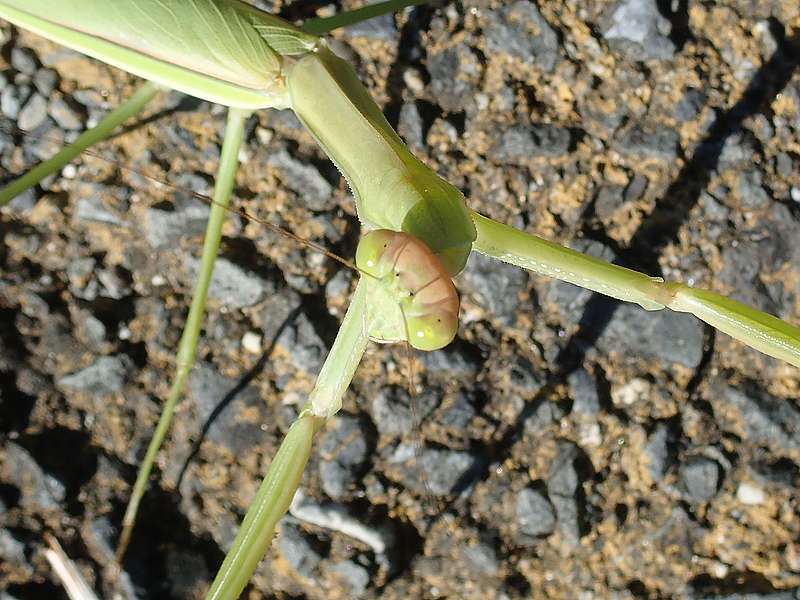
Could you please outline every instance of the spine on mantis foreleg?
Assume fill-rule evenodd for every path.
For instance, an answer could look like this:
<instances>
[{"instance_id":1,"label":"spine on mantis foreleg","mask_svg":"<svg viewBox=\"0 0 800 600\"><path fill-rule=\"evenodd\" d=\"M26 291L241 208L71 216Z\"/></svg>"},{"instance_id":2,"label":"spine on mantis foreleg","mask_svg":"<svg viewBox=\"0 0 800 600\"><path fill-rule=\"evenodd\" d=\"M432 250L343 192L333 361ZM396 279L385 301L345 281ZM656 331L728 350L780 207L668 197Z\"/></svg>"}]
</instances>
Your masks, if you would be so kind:
<instances>
[{"instance_id":1,"label":"spine on mantis foreleg","mask_svg":"<svg viewBox=\"0 0 800 600\"><path fill-rule=\"evenodd\" d=\"M476 232L462 194L411 154L359 81L350 65L336 56L322 43L315 51L301 57L285 69L291 107L348 180L354 194L360 219L373 227L405 232L425 242L440 260L451 275L458 273L466 263Z\"/></svg>"}]
</instances>

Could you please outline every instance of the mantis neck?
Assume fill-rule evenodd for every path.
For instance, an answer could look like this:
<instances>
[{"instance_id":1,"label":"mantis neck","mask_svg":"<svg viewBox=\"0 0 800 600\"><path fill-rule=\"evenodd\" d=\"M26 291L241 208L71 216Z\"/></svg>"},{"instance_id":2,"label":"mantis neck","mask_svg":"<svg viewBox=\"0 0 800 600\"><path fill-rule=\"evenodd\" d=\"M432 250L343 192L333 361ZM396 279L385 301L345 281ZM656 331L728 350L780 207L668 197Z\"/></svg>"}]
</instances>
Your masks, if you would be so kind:
<instances>
[{"instance_id":1,"label":"mantis neck","mask_svg":"<svg viewBox=\"0 0 800 600\"><path fill-rule=\"evenodd\" d=\"M461 193L411 154L362 85L350 65L334 54L323 43L316 51L305 55L286 69L291 107L346 178L354 194L359 217L362 222L371 226L409 233L425 242L440 259L452 276L463 268L476 235L475 229Z\"/></svg>"}]
</instances>

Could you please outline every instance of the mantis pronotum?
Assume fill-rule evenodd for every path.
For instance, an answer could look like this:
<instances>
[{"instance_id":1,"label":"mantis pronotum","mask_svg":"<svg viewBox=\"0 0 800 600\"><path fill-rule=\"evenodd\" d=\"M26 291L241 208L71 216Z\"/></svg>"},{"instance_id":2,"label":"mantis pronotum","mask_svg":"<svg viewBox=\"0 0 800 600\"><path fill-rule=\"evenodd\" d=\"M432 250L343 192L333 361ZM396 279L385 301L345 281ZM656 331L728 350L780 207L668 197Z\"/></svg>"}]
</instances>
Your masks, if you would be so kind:
<instances>
[{"instance_id":1,"label":"mantis pronotum","mask_svg":"<svg viewBox=\"0 0 800 600\"><path fill-rule=\"evenodd\" d=\"M554 245L522 235L464 210L459 193L406 154L401 141L392 132L350 72L321 46L287 27L289 46L280 46L273 36L274 47L281 55L292 98L288 101L281 97L273 103L279 107L284 102L294 107L300 117L346 174L359 200L359 215L368 222L397 229L413 228L439 254L451 274L456 273L467 259L463 249L470 240L472 226L478 227L477 247L484 252L547 274L561 275L569 281L586 284L592 289L637 302L650 309L673 305L679 310L690 309L732 333L744 334L751 344L791 360L797 353L796 330L716 296L711 296L672 284L663 285L660 281L581 258ZM448 200L447 228L436 230L437 219L423 214L411 214L410 225L405 221L415 203L406 204L397 214L389 214L391 198L420 192L407 184L410 180L426 193L432 189ZM338 409L337 403L324 400L315 405L313 401L300 432L305 445L319 423L313 420L329 416ZM337 100L345 100L335 111L342 117L340 122L321 112L317 103L323 100L327 109ZM267 40L281 26L266 20L270 24L255 31L264 32ZM343 373L355 365L345 364L335 364L335 370ZM213 3L181 3L199 10ZM231 128L235 131L241 127L241 118L233 118ZM211 99L221 99L217 81ZM354 303L369 301L357 292ZM360 338L351 340L353 348L364 342ZM219 2L223 6L236 8L236 3ZM452 224L455 235L449 235Z\"/></svg>"}]
</instances>

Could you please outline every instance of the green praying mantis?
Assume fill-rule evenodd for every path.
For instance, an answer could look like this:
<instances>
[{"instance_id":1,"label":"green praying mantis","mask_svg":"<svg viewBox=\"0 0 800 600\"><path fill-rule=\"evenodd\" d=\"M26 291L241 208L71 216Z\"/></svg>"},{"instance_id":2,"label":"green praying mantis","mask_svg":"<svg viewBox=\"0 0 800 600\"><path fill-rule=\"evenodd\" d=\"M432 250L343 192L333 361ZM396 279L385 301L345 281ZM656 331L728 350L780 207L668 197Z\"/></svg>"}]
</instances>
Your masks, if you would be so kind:
<instances>
[{"instance_id":1,"label":"green praying mantis","mask_svg":"<svg viewBox=\"0 0 800 600\"><path fill-rule=\"evenodd\" d=\"M195 294L178 351L174 381L132 493L120 538L120 558L128 544L140 500L194 360L209 284L236 171L246 118L253 110L267 108L292 109L344 175L354 195L359 218L367 231L356 253L356 265L361 275L334 343L306 403L278 451L207 597L232 598L240 594L271 542L276 524L287 510L311 452L314 435L340 410L344 395L370 339L386 342L406 341L424 351L447 345L456 333L458 305L449 279L458 275L473 250L505 262L653 310L670 309L691 314L764 353L800 367L800 329L718 294L649 276L592 258L500 223L470 210L461 192L412 155L360 83L351 67L316 34L337 23L298 28L236 0L137 0L123 5L91 0L69 0L54 4L41 0L1 0L0 18L149 80L131 99L68 148L0 192L0 205L61 167L79 152L101 140L142 109L161 88L173 89L229 107L226 131Z\"/></svg>"}]
</instances>

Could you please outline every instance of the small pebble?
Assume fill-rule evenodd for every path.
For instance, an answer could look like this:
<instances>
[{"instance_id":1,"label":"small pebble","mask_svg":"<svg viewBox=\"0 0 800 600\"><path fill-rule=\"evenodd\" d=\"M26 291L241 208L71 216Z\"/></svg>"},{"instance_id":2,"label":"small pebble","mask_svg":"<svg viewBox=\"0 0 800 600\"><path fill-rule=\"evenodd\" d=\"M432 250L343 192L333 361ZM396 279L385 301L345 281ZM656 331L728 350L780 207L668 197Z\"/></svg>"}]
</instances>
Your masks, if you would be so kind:
<instances>
[{"instance_id":1,"label":"small pebble","mask_svg":"<svg viewBox=\"0 0 800 600\"><path fill-rule=\"evenodd\" d=\"M518 0L501 9L486 11L489 18L485 31L486 45L491 52L508 54L519 59L527 64L534 64L547 71L552 71L559 57L559 47L558 36L547 21L541 14L535 4L522 0Z\"/></svg>"},{"instance_id":2,"label":"small pebble","mask_svg":"<svg viewBox=\"0 0 800 600\"><path fill-rule=\"evenodd\" d=\"M315 569L321 560L321 556L316 552L311 541L311 537L306 534L295 524L285 519L280 522L280 534L278 538L278 546L284 559L288 562L297 573L304 577L311 577Z\"/></svg>"},{"instance_id":3,"label":"small pebble","mask_svg":"<svg viewBox=\"0 0 800 600\"><path fill-rule=\"evenodd\" d=\"M49 108L49 114L61 128L68 130L76 130L81 129L83 125L81 115L74 109L61 97L56 97L51 102Z\"/></svg>"},{"instance_id":4,"label":"small pebble","mask_svg":"<svg viewBox=\"0 0 800 600\"><path fill-rule=\"evenodd\" d=\"M630 406L641 400L646 400L650 394L652 385L648 381L641 378L635 378L619 387L615 387L611 392L612 399L615 405Z\"/></svg>"},{"instance_id":5,"label":"small pebble","mask_svg":"<svg viewBox=\"0 0 800 600\"><path fill-rule=\"evenodd\" d=\"M344 584L349 591L352 597L358 598L363 596L366 591L370 581L369 572L363 567L351 561L343 561L338 563L334 563L330 568L331 572L335 574L342 584Z\"/></svg>"},{"instance_id":6,"label":"small pebble","mask_svg":"<svg viewBox=\"0 0 800 600\"><path fill-rule=\"evenodd\" d=\"M516 502L516 520L519 533L528 536L536 537L549 535L554 531L556 523L556 516L552 505L546 497L536 490L526 488L517 495Z\"/></svg>"},{"instance_id":7,"label":"small pebble","mask_svg":"<svg viewBox=\"0 0 800 600\"><path fill-rule=\"evenodd\" d=\"M51 69L44 68L37 71L33 78L33 84L42 96L48 97L55 89L58 83L58 76L57 72Z\"/></svg>"},{"instance_id":8,"label":"small pebble","mask_svg":"<svg viewBox=\"0 0 800 600\"><path fill-rule=\"evenodd\" d=\"M271 141L274 135L274 131L263 127L256 127L255 133L259 143L265 146Z\"/></svg>"},{"instance_id":9,"label":"small pebble","mask_svg":"<svg viewBox=\"0 0 800 600\"><path fill-rule=\"evenodd\" d=\"M129 367L129 362L125 356L106 356L100 357L91 365L79 371L64 376L57 380L57 385L61 388L74 391L92 394L99 396L105 396L120 392L124 387Z\"/></svg>"},{"instance_id":10,"label":"small pebble","mask_svg":"<svg viewBox=\"0 0 800 600\"><path fill-rule=\"evenodd\" d=\"M44 97L37 93L32 96L19 113L17 120L18 127L25 131L33 131L45 122L47 115L47 101Z\"/></svg>"},{"instance_id":11,"label":"small pebble","mask_svg":"<svg viewBox=\"0 0 800 600\"><path fill-rule=\"evenodd\" d=\"M790 196L794 202L800 203L800 187L792 187L790 191Z\"/></svg>"},{"instance_id":12,"label":"small pebble","mask_svg":"<svg viewBox=\"0 0 800 600\"><path fill-rule=\"evenodd\" d=\"M461 555L463 561L476 576L492 576L498 572L500 565L495 549L490 543L484 542L480 542L476 544L464 546Z\"/></svg>"},{"instance_id":13,"label":"small pebble","mask_svg":"<svg viewBox=\"0 0 800 600\"><path fill-rule=\"evenodd\" d=\"M37 65L38 61L34 52L30 48L14 47L11 51L11 65L16 70L27 75L34 75L37 70Z\"/></svg>"},{"instance_id":14,"label":"small pebble","mask_svg":"<svg viewBox=\"0 0 800 600\"><path fill-rule=\"evenodd\" d=\"M614 45L621 44L620 48L630 60L667 59L673 55L676 49L674 44L670 39L671 24L666 18L662 16L655 1L651 0L624 0L616 5L612 17L612 24L604 34L605 39Z\"/></svg>"},{"instance_id":15,"label":"small pebble","mask_svg":"<svg viewBox=\"0 0 800 600\"><path fill-rule=\"evenodd\" d=\"M748 483L741 483L736 491L737 498L742 504L749 505L760 505L764 503L765 499L765 492L760 488Z\"/></svg>"},{"instance_id":16,"label":"small pebble","mask_svg":"<svg viewBox=\"0 0 800 600\"><path fill-rule=\"evenodd\" d=\"M0 95L0 112L9 119L16 120L18 116L23 103L26 101L30 94L30 88L27 86L16 86L10 85L5 87Z\"/></svg>"},{"instance_id":17,"label":"small pebble","mask_svg":"<svg viewBox=\"0 0 800 600\"><path fill-rule=\"evenodd\" d=\"M666 423L659 423L650 435L644 448L644 455L646 459L647 469L653 480L657 482L662 480L667 470L669 456L668 445L669 432Z\"/></svg>"},{"instance_id":18,"label":"small pebble","mask_svg":"<svg viewBox=\"0 0 800 600\"><path fill-rule=\"evenodd\" d=\"M296 159L283 149L270 155L267 161L269 165L277 171L282 181L286 186L295 191L302 197L304 204L314 211L321 211L330 209L333 205L333 188L316 167L309 163Z\"/></svg>"},{"instance_id":19,"label":"small pebble","mask_svg":"<svg viewBox=\"0 0 800 600\"><path fill-rule=\"evenodd\" d=\"M77 174L77 167L73 164L68 164L63 168L61 172L61 176L66 179L74 179Z\"/></svg>"},{"instance_id":20,"label":"small pebble","mask_svg":"<svg viewBox=\"0 0 800 600\"><path fill-rule=\"evenodd\" d=\"M719 486L719 480L720 474L718 464L714 461L703 457L691 458L680 467L680 475L682 484L688 495L694 502L709 502L715 495Z\"/></svg>"},{"instance_id":21,"label":"small pebble","mask_svg":"<svg viewBox=\"0 0 800 600\"><path fill-rule=\"evenodd\" d=\"M585 369L579 369L571 373L568 377L568 382L570 394L573 399L573 404L572 411L577 414L584 417L592 417L596 415L600 412L600 403L599 396L594 379Z\"/></svg>"},{"instance_id":22,"label":"small pebble","mask_svg":"<svg viewBox=\"0 0 800 600\"><path fill-rule=\"evenodd\" d=\"M256 333L251 331L244 334L242 338L242 347L247 351L253 354L260 354L262 350L262 337Z\"/></svg>"},{"instance_id":23,"label":"small pebble","mask_svg":"<svg viewBox=\"0 0 800 600\"><path fill-rule=\"evenodd\" d=\"M712 561L709 567L716 579L723 579L728 575L729 571L729 567L723 563L716 561Z\"/></svg>"},{"instance_id":24,"label":"small pebble","mask_svg":"<svg viewBox=\"0 0 800 600\"><path fill-rule=\"evenodd\" d=\"M410 90L416 94L420 94L424 89L425 84L419 72L416 68L410 67L403 72L403 81Z\"/></svg>"},{"instance_id":25,"label":"small pebble","mask_svg":"<svg viewBox=\"0 0 800 600\"><path fill-rule=\"evenodd\" d=\"M223 303L231 309L238 309L256 304L265 295L267 288L267 283L255 274L249 272L228 260L218 257L209 287L209 298ZM184 263L187 274L192 281L196 278L200 267L200 260L191 256L187 256Z\"/></svg>"}]
</instances>

